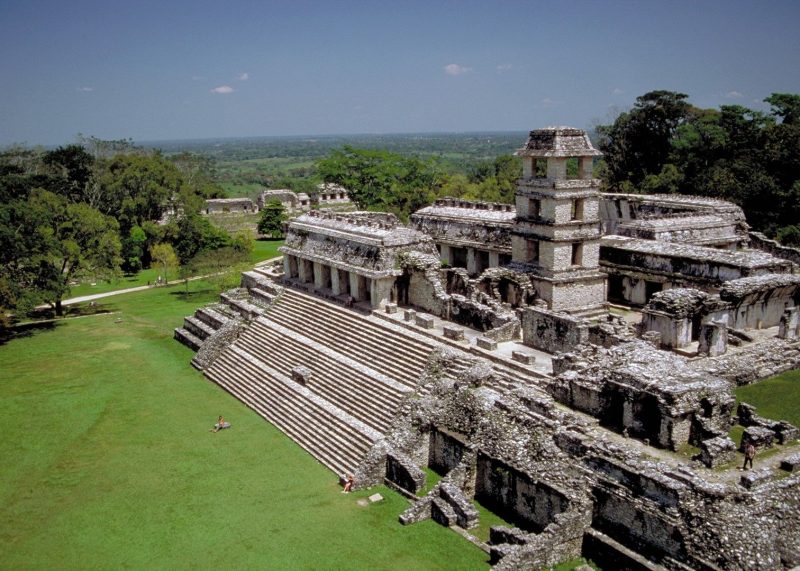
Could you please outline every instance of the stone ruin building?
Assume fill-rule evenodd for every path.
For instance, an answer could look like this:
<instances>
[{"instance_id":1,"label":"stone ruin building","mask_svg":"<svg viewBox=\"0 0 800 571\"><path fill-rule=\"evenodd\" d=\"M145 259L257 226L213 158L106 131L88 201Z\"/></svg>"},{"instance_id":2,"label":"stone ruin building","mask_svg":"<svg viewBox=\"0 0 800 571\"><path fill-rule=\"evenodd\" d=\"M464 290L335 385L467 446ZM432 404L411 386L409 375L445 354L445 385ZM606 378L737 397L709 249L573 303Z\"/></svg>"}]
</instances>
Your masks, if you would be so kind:
<instances>
[{"instance_id":1,"label":"stone ruin building","mask_svg":"<svg viewBox=\"0 0 800 571\"><path fill-rule=\"evenodd\" d=\"M800 451L797 428L782 420L765 418L744 402L734 409L733 387L800 366L800 280L795 263L800 253L750 233L743 212L735 205L703 197L603 194L591 173L596 152L583 130L559 127L535 130L519 152L525 169L513 205L443 199L413 214L408 228L388 213L306 211L290 221L282 258L243 273L241 287L222 294L219 303L198 309L174 335L197 352L192 362L211 380L270 421L336 474L354 473L359 488L386 483L411 500L399 521L408 525L429 518L469 536L480 519L473 499L500 515L510 525L492 527L488 544L475 539L498 569L541 569L581 554L610 569L784 570L800 564ZM746 441L777 451L745 473L735 469ZM426 467L444 477L425 493ZM741 443L728 436L734 423L742 427Z\"/></svg>"},{"instance_id":2,"label":"stone ruin building","mask_svg":"<svg viewBox=\"0 0 800 571\"><path fill-rule=\"evenodd\" d=\"M280 202L288 215L294 215L311 210L313 208L331 210L342 210L347 211L352 210L353 206L350 200L348 191L342 186L330 183L320 183L314 192L310 194L284 189L263 190L257 200L258 210L261 210L268 201L273 200Z\"/></svg>"},{"instance_id":3,"label":"stone ruin building","mask_svg":"<svg viewBox=\"0 0 800 571\"><path fill-rule=\"evenodd\" d=\"M258 211L257 206L249 198L226 198L222 199L206 199L202 214L234 214L253 213Z\"/></svg>"}]
</instances>

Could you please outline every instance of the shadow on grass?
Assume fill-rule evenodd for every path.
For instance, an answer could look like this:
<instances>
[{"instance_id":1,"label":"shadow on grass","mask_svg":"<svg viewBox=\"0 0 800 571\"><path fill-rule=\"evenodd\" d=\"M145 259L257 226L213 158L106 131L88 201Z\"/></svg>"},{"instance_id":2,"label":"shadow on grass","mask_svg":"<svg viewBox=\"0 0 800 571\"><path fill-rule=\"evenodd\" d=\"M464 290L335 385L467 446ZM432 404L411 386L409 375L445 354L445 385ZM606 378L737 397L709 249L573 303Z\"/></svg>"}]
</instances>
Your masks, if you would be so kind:
<instances>
[{"instance_id":1,"label":"shadow on grass","mask_svg":"<svg viewBox=\"0 0 800 571\"><path fill-rule=\"evenodd\" d=\"M174 296L178 299L182 301L190 302L194 300L202 298L205 299L211 294L215 294L217 292L212 288L208 288L200 290L186 292L185 290L177 291L178 290L169 292L169 295Z\"/></svg>"},{"instance_id":2,"label":"shadow on grass","mask_svg":"<svg viewBox=\"0 0 800 571\"><path fill-rule=\"evenodd\" d=\"M51 331L61 324L57 321L48 320L48 321L28 323L17 325L13 325L8 328L0 328L0 345L3 345L14 339L20 339L30 337L40 332Z\"/></svg>"}]
</instances>

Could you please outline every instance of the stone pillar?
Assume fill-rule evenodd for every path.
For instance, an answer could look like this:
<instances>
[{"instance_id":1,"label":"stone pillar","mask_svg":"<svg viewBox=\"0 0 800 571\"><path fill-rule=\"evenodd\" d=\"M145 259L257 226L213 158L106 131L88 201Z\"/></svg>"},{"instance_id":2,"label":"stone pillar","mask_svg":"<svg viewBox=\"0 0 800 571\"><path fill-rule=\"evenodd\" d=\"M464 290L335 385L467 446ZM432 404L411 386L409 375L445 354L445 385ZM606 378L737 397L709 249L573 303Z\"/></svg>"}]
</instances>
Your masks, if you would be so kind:
<instances>
[{"instance_id":1,"label":"stone pillar","mask_svg":"<svg viewBox=\"0 0 800 571\"><path fill-rule=\"evenodd\" d=\"M349 271L350 291L350 295L357 301L361 300L363 295L362 289L358 274Z\"/></svg>"},{"instance_id":2,"label":"stone pillar","mask_svg":"<svg viewBox=\"0 0 800 571\"><path fill-rule=\"evenodd\" d=\"M313 262L313 278L315 289L321 289L324 287L323 278L323 271L322 264L318 262Z\"/></svg>"},{"instance_id":3,"label":"stone pillar","mask_svg":"<svg viewBox=\"0 0 800 571\"><path fill-rule=\"evenodd\" d=\"M343 292L340 283L340 271L335 268L331 268L331 290L334 295L339 295Z\"/></svg>"},{"instance_id":4,"label":"stone pillar","mask_svg":"<svg viewBox=\"0 0 800 571\"><path fill-rule=\"evenodd\" d=\"M300 281L304 283L312 282L313 278L313 267L312 263L308 260L302 259L298 259L298 276Z\"/></svg>"},{"instance_id":5,"label":"stone pillar","mask_svg":"<svg viewBox=\"0 0 800 571\"><path fill-rule=\"evenodd\" d=\"M699 336L699 344L698 353L707 354L710 356L715 356L723 354L727 351L727 328L724 324L714 323L701 324Z\"/></svg>"},{"instance_id":6,"label":"stone pillar","mask_svg":"<svg viewBox=\"0 0 800 571\"><path fill-rule=\"evenodd\" d=\"M389 278L373 279L372 278L370 290L371 298L370 302L372 308L383 308L391 299L391 291L394 284L394 277L387 277Z\"/></svg>"},{"instance_id":7,"label":"stone pillar","mask_svg":"<svg viewBox=\"0 0 800 571\"><path fill-rule=\"evenodd\" d=\"M778 337L783 339L790 340L797 339L800 334L800 309L796 306L785 310L780 320Z\"/></svg>"},{"instance_id":8,"label":"stone pillar","mask_svg":"<svg viewBox=\"0 0 800 571\"><path fill-rule=\"evenodd\" d=\"M593 157L579 157L579 177L584 180L591 179L593 172Z\"/></svg>"},{"instance_id":9,"label":"stone pillar","mask_svg":"<svg viewBox=\"0 0 800 571\"><path fill-rule=\"evenodd\" d=\"M441 251L440 256L441 261L447 265L451 265L452 259L451 250L450 246L442 244L440 247Z\"/></svg>"},{"instance_id":10,"label":"stone pillar","mask_svg":"<svg viewBox=\"0 0 800 571\"><path fill-rule=\"evenodd\" d=\"M291 259L294 257L287 254L283 257L284 274L286 278L294 277L292 273L292 268ZM295 265L296 268L296 262Z\"/></svg>"},{"instance_id":11,"label":"stone pillar","mask_svg":"<svg viewBox=\"0 0 800 571\"><path fill-rule=\"evenodd\" d=\"M476 259L476 252L474 248L467 248L467 272L471 277L478 273Z\"/></svg>"},{"instance_id":12,"label":"stone pillar","mask_svg":"<svg viewBox=\"0 0 800 571\"><path fill-rule=\"evenodd\" d=\"M633 399L629 395L625 395L623 403L622 418L622 422L623 428L629 429L633 427L635 423L634 413L633 408Z\"/></svg>"},{"instance_id":13,"label":"stone pillar","mask_svg":"<svg viewBox=\"0 0 800 571\"><path fill-rule=\"evenodd\" d=\"M547 178L562 180L566 179L566 170L567 158L551 158L553 157L547 159Z\"/></svg>"}]
</instances>

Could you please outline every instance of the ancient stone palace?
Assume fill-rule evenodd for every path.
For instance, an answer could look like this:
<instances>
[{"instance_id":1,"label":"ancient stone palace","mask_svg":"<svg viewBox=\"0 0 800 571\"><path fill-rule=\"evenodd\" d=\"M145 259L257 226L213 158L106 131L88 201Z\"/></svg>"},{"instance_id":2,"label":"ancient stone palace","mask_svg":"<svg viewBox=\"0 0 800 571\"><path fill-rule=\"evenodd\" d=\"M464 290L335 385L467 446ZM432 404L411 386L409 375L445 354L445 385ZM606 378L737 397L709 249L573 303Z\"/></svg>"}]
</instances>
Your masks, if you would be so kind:
<instances>
[{"instance_id":1,"label":"ancient stone palace","mask_svg":"<svg viewBox=\"0 0 800 571\"><path fill-rule=\"evenodd\" d=\"M388 213L328 210L348 197L341 187L322 187L316 209L297 205L296 196L264 195L293 203L281 258L244 272L240 287L222 294L220 302L200 309L175 331L175 337L198 352L192 362L211 380L276 426L337 475L354 474L357 488L388 484L410 499L402 524L431 519L469 536L479 519L475 499L509 523L492 527L489 542L471 539L487 551L497 569L542 569L582 555L609 569L785 570L800 565L800 451L798 428L779 418L766 418L745 402L736 407L733 389L800 366L800 253L751 232L740 207L715 199L673 195L605 194L592 174L597 152L584 131L563 126L533 130L518 152L524 169L513 205L445 198L415 212L407 226ZM747 442L764 451L753 470L737 471ZM443 478L424 494L427 467Z\"/></svg>"}]
</instances>

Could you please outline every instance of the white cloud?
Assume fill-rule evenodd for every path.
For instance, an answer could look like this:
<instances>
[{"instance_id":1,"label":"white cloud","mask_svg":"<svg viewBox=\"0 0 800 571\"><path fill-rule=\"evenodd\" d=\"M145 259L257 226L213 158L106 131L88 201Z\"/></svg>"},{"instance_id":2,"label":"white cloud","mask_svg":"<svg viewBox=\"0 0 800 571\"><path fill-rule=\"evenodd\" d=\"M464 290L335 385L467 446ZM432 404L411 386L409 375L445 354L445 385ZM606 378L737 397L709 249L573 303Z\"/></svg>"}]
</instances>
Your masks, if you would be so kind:
<instances>
[{"instance_id":1,"label":"white cloud","mask_svg":"<svg viewBox=\"0 0 800 571\"><path fill-rule=\"evenodd\" d=\"M92 87L84 86L76 89L79 92L91 92L95 89Z\"/></svg>"},{"instance_id":2,"label":"white cloud","mask_svg":"<svg viewBox=\"0 0 800 571\"><path fill-rule=\"evenodd\" d=\"M221 94L228 94L234 92L233 88L227 85L223 85L214 88L210 90L212 93Z\"/></svg>"},{"instance_id":3,"label":"white cloud","mask_svg":"<svg viewBox=\"0 0 800 571\"><path fill-rule=\"evenodd\" d=\"M739 92L734 90L729 92L725 94L725 98L732 99L737 99L742 98L745 96L743 94Z\"/></svg>"},{"instance_id":4,"label":"white cloud","mask_svg":"<svg viewBox=\"0 0 800 571\"><path fill-rule=\"evenodd\" d=\"M553 105L554 103L554 101L550 98L543 98L541 101L542 104L547 106L548 105Z\"/></svg>"},{"instance_id":5,"label":"white cloud","mask_svg":"<svg viewBox=\"0 0 800 571\"><path fill-rule=\"evenodd\" d=\"M249 73L245 72L236 77L238 78L237 79L241 81L247 81L249 78Z\"/></svg>"},{"instance_id":6,"label":"white cloud","mask_svg":"<svg viewBox=\"0 0 800 571\"><path fill-rule=\"evenodd\" d=\"M497 72L502 74L503 73L510 71L512 69L512 65L507 63L503 64L497 65Z\"/></svg>"},{"instance_id":7,"label":"white cloud","mask_svg":"<svg viewBox=\"0 0 800 571\"><path fill-rule=\"evenodd\" d=\"M459 65L459 64L452 63L444 66L444 70L446 74L450 75L455 76L461 75L472 71L472 68Z\"/></svg>"},{"instance_id":8,"label":"white cloud","mask_svg":"<svg viewBox=\"0 0 800 571\"><path fill-rule=\"evenodd\" d=\"M624 94L624 90L623 90L620 88L614 88L612 91L613 94L617 95Z\"/></svg>"}]
</instances>

